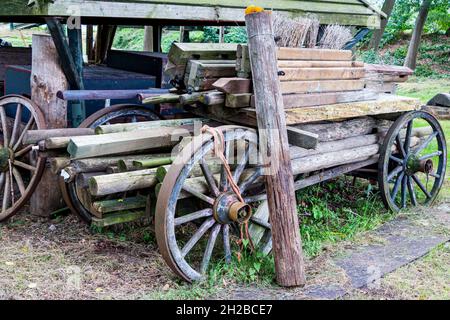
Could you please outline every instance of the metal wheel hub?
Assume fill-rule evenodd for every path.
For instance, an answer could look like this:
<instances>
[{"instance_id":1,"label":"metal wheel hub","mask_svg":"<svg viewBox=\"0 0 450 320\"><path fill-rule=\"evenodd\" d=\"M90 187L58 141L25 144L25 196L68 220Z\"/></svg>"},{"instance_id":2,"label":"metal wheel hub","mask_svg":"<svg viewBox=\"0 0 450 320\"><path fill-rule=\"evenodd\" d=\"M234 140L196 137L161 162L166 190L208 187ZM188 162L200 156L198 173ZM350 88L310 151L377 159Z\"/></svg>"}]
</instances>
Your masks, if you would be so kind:
<instances>
[{"instance_id":1,"label":"metal wheel hub","mask_svg":"<svg viewBox=\"0 0 450 320\"><path fill-rule=\"evenodd\" d=\"M249 220L252 214L252 210L251 206L238 200L235 194L231 192L227 192L219 195L216 200L213 207L213 214L214 218L218 223L223 224L229 224L234 222L243 223Z\"/></svg>"},{"instance_id":2,"label":"metal wheel hub","mask_svg":"<svg viewBox=\"0 0 450 320\"><path fill-rule=\"evenodd\" d=\"M8 171L9 167L9 160L12 161L14 160L14 153L12 149L2 147L4 148L0 148L0 171L3 172Z\"/></svg>"},{"instance_id":3,"label":"metal wheel hub","mask_svg":"<svg viewBox=\"0 0 450 320\"><path fill-rule=\"evenodd\" d=\"M407 175L410 176L414 174L420 170L420 161L417 156L416 157L413 153L406 158L406 159L404 163L404 170Z\"/></svg>"}]
</instances>

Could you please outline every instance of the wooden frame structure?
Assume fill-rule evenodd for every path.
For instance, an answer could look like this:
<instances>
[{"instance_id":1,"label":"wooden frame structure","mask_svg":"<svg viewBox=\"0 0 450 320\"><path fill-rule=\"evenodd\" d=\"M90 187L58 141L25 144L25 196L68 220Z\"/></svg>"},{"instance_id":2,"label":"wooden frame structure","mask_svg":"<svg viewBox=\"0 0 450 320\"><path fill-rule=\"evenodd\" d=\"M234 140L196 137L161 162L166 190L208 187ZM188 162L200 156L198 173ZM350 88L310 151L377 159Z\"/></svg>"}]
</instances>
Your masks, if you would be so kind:
<instances>
[{"instance_id":1,"label":"wooden frame structure","mask_svg":"<svg viewBox=\"0 0 450 320\"><path fill-rule=\"evenodd\" d=\"M244 9L249 5L256 5L283 13L290 17L312 14L318 17L322 24L336 24L375 28L379 28L381 20L385 15L379 10L374 8L365 0L316 0L312 1L296 0L230 0L226 1L212 0L132 0L124 1L105 0L101 1L87 0L10 0L0 6L0 21L27 22L39 22L49 16L66 18L80 16L85 24L98 23L150 25L229 25L244 24Z\"/></svg>"}]
</instances>

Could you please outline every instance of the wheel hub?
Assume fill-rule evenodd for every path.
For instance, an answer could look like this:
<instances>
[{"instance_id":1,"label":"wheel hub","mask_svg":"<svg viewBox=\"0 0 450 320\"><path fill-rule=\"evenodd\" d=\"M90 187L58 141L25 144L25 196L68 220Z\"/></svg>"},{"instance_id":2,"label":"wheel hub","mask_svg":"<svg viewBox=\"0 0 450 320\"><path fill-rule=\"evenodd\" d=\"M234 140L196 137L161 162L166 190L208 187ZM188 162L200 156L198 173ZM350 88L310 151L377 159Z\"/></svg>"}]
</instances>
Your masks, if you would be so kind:
<instances>
[{"instance_id":1,"label":"wheel hub","mask_svg":"<svg viewBox=\"0 0 450 320\"><path fill-rule=\"evenodd\" d=\"M404 170L407 175L410 176L414 174L419 171L420 171L421 163L417 156L416 156L413 154L411 154L407 159L404 164Z\"/></svg>"},{"instance_id":2,"label":"wheel hub","mask_svg":"<svg viewBox=\"0 0 450 320\"><path fill-rule=\"evenodd\" d=\"M251 206L238 200L234 193L223 193L218 196L214 204L213 209L213 215L215 219L218 223L225 224L229 224L233 222L243 223L249 220L252 214L252 210Z\"/></svg>"},{"instance_id":3,"label":"wheel hub","mask_svg":"<svg viewBox=\"0 0 450 320\"><path fill-rule=\"evenodd\" d=\"M4 148L0 148L0 171L3 172L7 171L9 167L9 160L14 160L14 153L10 148L6 148L2 147Z\"/></svg>"}]
</instances>

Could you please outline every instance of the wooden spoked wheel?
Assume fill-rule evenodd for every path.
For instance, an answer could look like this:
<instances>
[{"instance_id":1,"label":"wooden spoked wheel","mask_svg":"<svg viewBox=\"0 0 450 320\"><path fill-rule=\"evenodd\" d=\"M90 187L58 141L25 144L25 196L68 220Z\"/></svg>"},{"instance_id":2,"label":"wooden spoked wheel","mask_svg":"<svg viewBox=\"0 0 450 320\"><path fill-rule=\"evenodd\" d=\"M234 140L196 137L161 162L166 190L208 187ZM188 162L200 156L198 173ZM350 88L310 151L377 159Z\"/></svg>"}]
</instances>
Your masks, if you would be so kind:
<instances>
[{"instance_id":1,"label":"wooden spoked wheel","mask_svg":"<svg viewBox=\"0 0 450 320\"><path fill-rule=\"evenodd\" d=\"M444 181L445 175L447 158L446 143L443 131L438 121L429 113L422 111L415 111L403 115L396 120L389 130L385 138L380 155L378 180L383 201L387 208L396 212L408 206L430 205L435 200Z\"/></svg>"},{"instance_id":2,"label":"wooden spoked wheel","mask_svg":"<svg viewBox=\"0 0 450 320\"><path fill-rule=\"evenodd\" d=\"M95 128L100 125L120 123L128 123L146 121L160 120L160 117L150 110L140 105L134 105L125 104L121 105L116 105L98 111L87 118L80 124L79 128ZM60 187L62 191L64 200L72 212L80 216L83 221L90 224L93 216L90 210L90 203L91 197L87 190L84 188L79 187L79 179L75 179L74 181L67 183L61 178L60 181Z\"/></svg>"},{"instance_id":3,"label":"wooden spoked wheel","mask_svg":"<svg viewBox=\"0 0 450 320\"><path fill-rule=\"evenodd\" d=\"M250 239L254 247L265 253L270 253L272 246L268 210L261 166L258 166L257 147L258 138L255 131L247 128L234 126L224 126L219 128L224 134L225 142L224 153L230 166L234 180L238 185L244 199L242 203L231 189L227 179L224 167L215 154L213 157L214 143L213 137L207 133L195 137L190 144L186 145L177 157L165 177L158 196L155 221L158 246L166 262L177 275L189 282L202 279L212 261L230 261L233 247L241 236L240 230L243 222L248 221Z\"/></svg>"},{"instance_id":4,"label":"wooden spoked wheel","mask_svg":"<svg viewBox=\"0 0 450 320\"><path fill-rule=\"evenodd\" d=\"M25 145L22 143L24 135L28 130L39 129L45 129L46 126L43 114L38 107L30 100L22 96L11 95L0 98L1 137L0 154L0 186L1 204L0 221L3 221L11 217L19 211L28 200L34 191L38 184L42 175L45 163L44 159L36 156L32 149L33 145ZM7 117L8 113L12 117Z\"/></svg>"}]
</instances>

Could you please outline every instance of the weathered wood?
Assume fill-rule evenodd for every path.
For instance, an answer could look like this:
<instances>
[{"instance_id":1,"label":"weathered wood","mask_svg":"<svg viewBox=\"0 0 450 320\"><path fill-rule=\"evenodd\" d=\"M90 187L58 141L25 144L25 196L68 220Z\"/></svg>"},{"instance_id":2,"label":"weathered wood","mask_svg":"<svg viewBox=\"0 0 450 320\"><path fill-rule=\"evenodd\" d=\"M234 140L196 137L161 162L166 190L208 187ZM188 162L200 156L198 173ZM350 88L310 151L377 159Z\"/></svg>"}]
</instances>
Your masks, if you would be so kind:
<instances>
[{"instance_id":1,"label":"weathered wood","mask_svg":"<svg viewBox=\"0 0 450 320\"><path fill-rule=\"evenodd\" d=\"M236 57L237 44L221 43L174 43L171 47L168 54L168 58L173 64L178 65L186 65L188 61L191 57L195 57L199 60L224 60L228 59L233 61Z\"/></svg>"},{"instance_id":2,"label":"weathered wood","mask_svg":"<svg viewBox=\"0 0 450 320\"><path fill-rule=\"evenodd\" d=\"M99 228L106 227L113 225L130 222L147 216L145 210L134 210L130 211L126 211L115 213L110 214L102 218L92 217L91 225L95 226Z\"/></svg>"},{"instance_id":3,"label":"weathered wood","mask_svg":"<svg viewBox=\"0 0 450 320\"><path fill-rule=\"evenodd\" d=\"M357 136L365 135L371 133L378 125L377 121L371 117L363 117L344 121L336 121L327 123L319 124L311 124L295 125L294 127L305 131L314 133L318 135L319 142L331 141L344 139L352 137Z\"/></svg>"},{"instance_id":4,"label":"weathered wood","mask_svg":"<svg viewBox=\"0 0 450 320\"><path fill-rule=\"evenodd\" d=\"M364 62L360 61L318 61L296 60L278 60L278 68L322 68L351 67L355 67L357 68L364 67Z\"/></svg>"},{"instance_id":5,"label":"weathered wood","mask_svg":"<svg viewBox=\"0 0 450 320\"><path fill-rule=\"evenodd\" d=\"M187 118L185 119L175 119L167 120L149 121L130 123L122 123L107 125L102 125L95 128L95 134L101 134L125 132L140 130L151 129L165 127L174 127L197 124L200 125L208 122L208 119L200 118Z\"/></svg>"},{"instance_id":6,"label":"weathered wood","mask_svg":"<svg viewBox=\"0 0 450 320\"><path fill-rule=\"evenodd\" d=\"M192 132L193 127L184 127L175 128L160 128L159 130L149 129L127 132L114 133L84 137L72 137L67 149L72 158L81 158L96 157L104 155L110 155L128 152L174 146L178 141L173 136L185 134L188 135Z\"/></svg>"},{"instance_id":7,"label":"weathered wood","mask_svg":"<svg viewBox=\"0 0 450 320\"><path fill-rule=\"evenodd\" d=\"M31 80L31 98L40 108L44 115L46 122L47 128L63 128L67 127L67 102L57 99L56 93L61 90L67 90L68 84L60 63L55 45L51 37L47 35L33 35L32 67ZM55 188L58 184L58 177L47 169L42 176L39 184L32 196L30 202L30 210L31 214L47 217L50 213L62 208L64 205L59 188Z\"/></svg>"},{"instance_id":8,"label":"weathered wood","mask_svg":"<svg viewBox=\"0 0 450 320\"><path fill-rule=\"evenodd\" d=\"M39 150L43 151L50 150L62 149L67 148L68 145L70 141L71 137L55 137L53 138L49 138L39 142L38 144L39 146Z\"/></svg>"},{"instance_id":9,"label":"weathered wood","mask_svg":"<svg viewBox=\"0 0 450 320\"><path fill-rule=\"evenodd\" d=\"M350 61L352 58L352 52L349 50L343 50L321 49L313 49L291 48L283 47L277 49L277 55L279 60L316 60L323 61L321 60L342 61Z\"/></svg>"},{"instance_id":10,"label":"weathered wood","mask_svg":"<svg viewBox=\"0 0 450 320\"><path fill-rule=\"evenodd\" d=\"M225 94L221 92L215 91L211 91L211 92L204 94L202 94L199 100L202 104L209 106L221 105L224 104L225 100Z\"/></svg>"},{"instance_id":11,"label":"weathered wood","mask_svg":"<svg viewBox=\"0 0 450 320\"><path fill-rule=\"evenodd\" d=\"M293 127L287 127L287 132L289 144L307 149L312 149L316 148L318 141L318 135L314 133L309 132Z\"/></svg>"},{"instance_id":12,"label":"weathered wood","mask_svg":"<svg viewBox=\"0 0 450 320\"><path fill-rule=\"evenodd\" d=\"M51 158L47 159L48 163L49 163L51 172L54 174L58 175L62 169L70 165L70 158L68 157L53 157L55 158Z\"/></svg>"},{"instance_id":13,"label":"weathered wood","mask_svg":"<svg viewBox=\"0 0 450 320\"><path fill-rule=\"evenodd\" d=\"M386 114L398 112L403 112L415 110L419 110L421 106L420 100L402 97L389 95L380 95L380 99L369 101L343 103L332 105L328 105L316 107L307 107L292 109L286 111L286 118L287 124L295 124L319 121L343 119L372 115Z\"/></svg>"},{"instance_id":14,"label":"weathered wood","mask_svg":"<svg viewBox=\"0 0 450 320\"><path fill-rule=\"evenodd\" d=\"M155 186L158 182L156 175L156 168L153 169L125 172L92 177L89 180L89 191L92 196L100 196L122 192L135 190L149 188Z\"/></svg>"},{"instance_id":15,"label":"weathered wood","mask_svg":"<svg viewBox=\"0 0 450 320\"><path fill-rule=\"evenodd\" d=\"M138 163L141 161L153 160L162 159L170 159L172 158L171 154L165 153L163 154L156 154L140 156L141 155L130 156L124 159L120 159L117 163L117 167L118 167L120 172L141 170L144 168L139 164L134 165L134 162Z\"/></svg>"},{"instance_id":16,"label":"weathered wood","mask_svg":"<svg viewBox=\"0 0 450 320\"><path fill-rule=\"evenodd\" d=\"M364 66L366 70L366 71L379 73L383 74L388 75L406 76L413 75L414 71L411 69L407 67L403 66L387 65L375 64L365 64Z\"/></svg>"},{"instance_id":17,"label":"weathered wood","mask_svg":"<svg viewBox=\"0 0 450 320\"><path fill-rule=\"evenodd\" d=\"M97 201L93 203L93 208L97 211L103 214L119 211L138 209L145 208L147 203L147 198L143 196L137 196L135 197L109 200Z\"/></svg>"},{"instance_id":18,"label":"weathered wood","mask_svg":"<svg viewBox=\"0 0 450 320\"><path fill-rule=\"evenodd\" d=\"M362 90L358 91L336 92L301 94L283 95L284 105L285 109L290 109L315 106L328 105L327 108L329 108L329 105L338 104L349 103L359 101L364 101L375 100L379 97L379 93L371 90Z\"/></svg>"},{"instance_id":19,"label":"weathered wood","mask_svg":"<svg viewBox=\"0 0 450 320\"><path fill-rule=\"evenodd\" d=\"M213 85L214 88L222 92L229 94L251 93L252 91L252 83L251 79L250 79L234 77L232 78L222 78L216 81Z\"/></svg>"},{"instance_id":20,"label":"weathered wood","mask_svg":"<svg viewBox=\"0 0 450 320\"><path fill-rule=\"evenodd\" d=\"M172 157L166 157L164 158L156 158L143 160L133 161L133 165L134 167L143 169L146 168L152 168L165 165L171 164L173 160Z\"/></svg>"},{"instance_id":21,"label":"weathered wood","mask_svg":"<svg viewBox=\"0 0 450 320\"><path fill-rule=\"evenodd\" d=\"M277 54L272 27L272 15L268 12L263 12L245 15L249 46L249 52L252 71L254 91L256 98L256 112L259 129L260 141L260 147L262 151L264 163L275 165L265 177L272 231L274 258L278 284L284 286L296 286L305 284L305 277L300 234L298 228L298 221L292 171L290 160L288 140L285 121L283 101L278 79L277 60ZM283 55L286 50L278 50L278 55Z\"/></svg>"},{"instance_id":22,"label":"weathered wood","mask_svg":"<svg viewBox=\"0 0 450 320\"><path fill-rule=\"evenodd\" d=\"M94 129L88 128L66 128L62 129L58 129L36 130L28 130L25 134L23 138L23 144L34 144L38 142L49 138L58 137L63 137L80 136L91 135L95 134Z\"/></svg>"},{"instance_id":23,"label":"weathered wood","mask_svg":"<svg viewBox=\"0 0 450 320\"><path fill-rule=\"evenodd\" d=\"M250 93L241 93L239 94L226 94L225 105L226 107L233 108L241 108L250 106L252 94Z\"/></svg>"},{"instance_id":24,"label":"weathered wood","mask_svg":"<svg viewBox=\"0 0 450 320\"><path fill-rule=\"evenodd\" d=\"M357 79L363 78L365 74L364 68L283 68L284 75L279 77L280 81L289 81L312 80L316 80Z\"/></svg>"},{"instance_id":25,"label":"weathered wood","mask_svg":"<svg viewBox=\"0 0 450 320\"><path fill-rule=\"evenodd\" d=\"M306 93L315 93L345 91L355 91L364 89L365 80L319 80L317 81L284 81L280 83L280 86L283 94Z\"/></svg>"},{"instance_id":26,"label":"weathered wood","mask_svg":"<svg viewBox=\"0 0 450 320\"><path fill-rule=\"evenodd\" d=\"M156 95L158 96L145 97L145 95L140 95L141 99L142 104L154 104L171 103L175 103L179 102L179 97L181 97L177 94L169 93L170 94Z\"/></svg>"}]
</instances>

